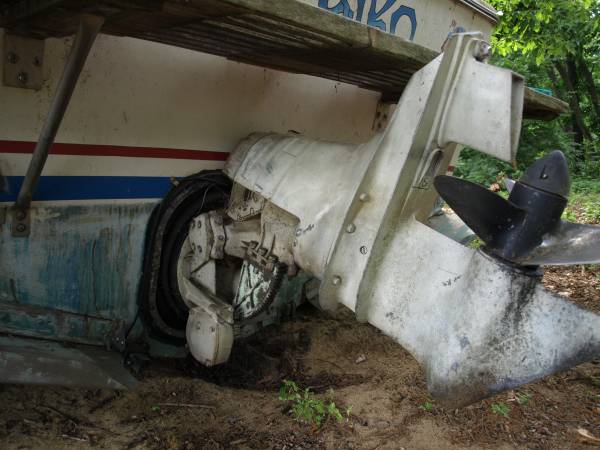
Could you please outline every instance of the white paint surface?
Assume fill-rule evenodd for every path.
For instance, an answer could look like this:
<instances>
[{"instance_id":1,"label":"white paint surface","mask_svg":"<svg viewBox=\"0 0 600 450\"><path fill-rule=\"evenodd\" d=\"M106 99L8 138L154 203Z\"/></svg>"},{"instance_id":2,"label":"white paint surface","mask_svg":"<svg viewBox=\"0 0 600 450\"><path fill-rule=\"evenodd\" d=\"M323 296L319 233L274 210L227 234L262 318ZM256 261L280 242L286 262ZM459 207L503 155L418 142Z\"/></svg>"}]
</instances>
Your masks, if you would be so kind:
<instances>
[{"instance_id":1,"label":"white paint surface","mask_svg":"<svg viewBox=\"0 0 600 450\"><path fill-rule=\"evenodd\" d=\"M55 142L153 147L230 152L242 138L254 131L286 132L294 130L311 137L348 142L363 142L369 138L379 94L352 86L310 76L291 74L233 62L224 58L141 40L100 35L91 52ZM71 39L47 39L46 44L43 89L36 91L0 86L0 140L36 141L71 44ZM221 167L222 163L183 160L66 156L51 155L43 175L111 175L184 176L205 168ZM27 155L0 154L0 165L4 175L24 175ZM0 49L4 45L0 34Z\"/></svg>"}]
</instances>

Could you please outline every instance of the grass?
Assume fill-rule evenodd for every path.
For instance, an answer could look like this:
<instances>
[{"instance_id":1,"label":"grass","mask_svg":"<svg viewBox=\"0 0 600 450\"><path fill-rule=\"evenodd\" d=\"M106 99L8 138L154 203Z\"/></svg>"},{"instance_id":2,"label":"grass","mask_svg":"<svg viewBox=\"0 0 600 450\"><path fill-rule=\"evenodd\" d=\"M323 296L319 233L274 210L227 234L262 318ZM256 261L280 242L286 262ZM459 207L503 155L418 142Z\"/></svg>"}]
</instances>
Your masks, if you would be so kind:
<instances>
[{"instance_id":1,"label":"grass","mask_svg":"<svg viewBox=\"0 0 600 450\"><path fill-rule=\"evenodd\" d=\"M294 381L284 380L279 393L279 399L282 401L291 402L291 413L296 421L313 424L319 427L329 419L333 419L341 422L343 419L343 414L333 401L329 400L323 400L316 398L309 388L302 390L298 386ZM350 415L352 407L348 407L345 412L347 417Z\"/></svg>"},{"instance_id":2,"label":"grass","mask_svg":"<svg viewBox=\"0 0 600 450\"><path fill-rule=\"evenodd\" d=\"M518 403L522 406L526 406L530 401L532 397L530 394L524 393L517 393L516 398Z\"/></svg>"},{"instance_id":3,"label":"grass","mask_svg":"<svg viewBox=\"0 0 600 450\"><path fill-rule=\"evenodd\" d=\"M499 403L495 403L491 405L491 410L493 413L507 418L509 416L510 410L509 406L505 403L501 402Z\"/></svg>"}]
</instances>

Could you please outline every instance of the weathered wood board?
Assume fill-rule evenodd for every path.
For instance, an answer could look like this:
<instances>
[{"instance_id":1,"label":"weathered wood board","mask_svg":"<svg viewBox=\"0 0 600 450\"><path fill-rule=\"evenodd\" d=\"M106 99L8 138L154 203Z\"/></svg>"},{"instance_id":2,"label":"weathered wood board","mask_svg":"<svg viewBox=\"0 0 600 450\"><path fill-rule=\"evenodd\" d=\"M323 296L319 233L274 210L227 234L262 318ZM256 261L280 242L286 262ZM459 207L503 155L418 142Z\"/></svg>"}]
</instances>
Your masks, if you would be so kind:
<instances>
[{"instance_id":1,"label":"weathered wood board","mask_svg":"<svg viewBox=\"0 0 600 450\"><path fill-rule=\"evenodd\" d=\"M355 85L382 93L385 99L393 100L398 98L412 75L436 56L437 52L402 38L325 11L299 0L116 0L4 0L1 7L0 25L14 32L41 38L65 36L74 33L81 13L103 14L107 19L103 32L109 34L134 37L222 56L237 61L292 72L312 75ZM527 89L524 112L525 117L549 120L566 111L568 107L564 102Z\"/></svg>"}]
</instances>

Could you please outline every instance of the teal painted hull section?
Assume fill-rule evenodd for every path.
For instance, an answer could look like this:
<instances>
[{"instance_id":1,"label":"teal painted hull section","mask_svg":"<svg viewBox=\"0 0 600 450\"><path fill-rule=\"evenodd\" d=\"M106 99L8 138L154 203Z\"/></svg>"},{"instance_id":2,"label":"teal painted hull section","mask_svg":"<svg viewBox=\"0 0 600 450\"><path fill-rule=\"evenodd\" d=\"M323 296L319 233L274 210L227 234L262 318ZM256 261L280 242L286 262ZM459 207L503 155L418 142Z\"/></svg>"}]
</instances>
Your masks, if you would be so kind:
<instances>
[{"instance_id":1,"label":"teal painted hull section","mask_svg":"<svg viewBox=\"0 0 600 450\"><path fill-rule=\"evenodd\" d=\"M106 345L129 329L137 317L137 298L142 266L146 230L155 202L135 202L107 204L34 206L31 213L32 232L28 238L12 238L8 220L0 224L0 332L97 345ZM11 214L0 214L6 218Z\"/></svg>"}]
</instances>

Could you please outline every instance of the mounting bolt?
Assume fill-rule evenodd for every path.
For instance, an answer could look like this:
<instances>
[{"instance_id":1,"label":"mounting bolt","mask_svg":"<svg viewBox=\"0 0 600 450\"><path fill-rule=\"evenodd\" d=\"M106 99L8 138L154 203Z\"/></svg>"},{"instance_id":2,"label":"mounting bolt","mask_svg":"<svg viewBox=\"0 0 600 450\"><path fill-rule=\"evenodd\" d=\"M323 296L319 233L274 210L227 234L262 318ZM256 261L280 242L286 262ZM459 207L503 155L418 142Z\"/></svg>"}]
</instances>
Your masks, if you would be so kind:
<instances>
[{"instance_id":1,"label":"mounting bolt","mask_svg":"<svg viewBox=\"0 0 600 450\"><path fill-rule=\"evenodd\" d=\"M221 241L225 240L225 237L223 235L219 235L218 238L219 241Z\"/></svg>"},{"instance_id":2,"label":"mounting bolt","mask_svg":"<svg viewBox=\"0 0 600 450\"><path fill-rule=\"evenodd\" d=\"M339 285L342 283L342 280L340 276L336 275L332 278L332 283L334 286L338 286Z\"/></svg>"},{"instance_id":3,"label":"mounting bolt","mask_svg":"<svg viewBox=\"0 0 600 450\"><path fill-rule=\"evenodd\" d=\"M16 228L17 231L21 233L26 231L26 226L23 224L18 224Z\"/></svg>"},{"instance_id":4,"label":"mounting bolt","mask_svg":"<svg viewBox=\"0 0 600 450\"><path fill-rule=\"evenodd\" d=\"M474 51L474 55L477 60L481 62L481 61L485 61L489 59L491 55L491 47L488 43L481 41L480 41L478 45L475 47Z\"/></svg>"},{"instance_id":5,"label":"mounting bolt","mask_svg":"<svg viewBox=\"0 0 600 450\"><path fill-rule=\"evenodd\" d=\"M369 195L366 193L361 193L359 196L359 200L362 202L367 202L369 199Z\"/></svg>"},{"instance_id":6,"label":"mounting bolt","mask_svg":"<svg viewBox=\"0 0 600 450\"><path fill-rule=\"evenodd\" d=\"M7 61L12 64L16 64L19 60L19 56L14 52L10 51L12 52L8 52L7 57Z\"/></svg>"},{"instance_id":7,"label":"mounting bolt","mask_svg":"<svg viewBox=\"0 0 600 450\"><path fill-rule=\"evenodd\" d=\"M360 253L364 255L366 255L368 252L368 248L365 246L361 246L360 249Z\"/></svg>"},{"instance_id":8,"label":"mounting bolt","mask_svg":"<svg viewBox=\"0 0 600 450\"><path fill-rule=\"evenodd\" d=\"M352 223L348 225L347 224L346 231L348 233L354 233L356 230L356 226Z\"/></svg>"},{"instance_id":9,"label":"mounting bolt","mask_svg":"<svg viewBox=\"0 0 600 450\"><path fill-rule=\"evenodd\" d=\"M18 76L17 74L17 79L21 84L26 85L29 79L28 74L25 72L19 72Z\"/></svg>"},{"instance_id":10,"label":"mounting bolt","mask_svg":"<svg viewBox=\"0 0 600 450\"><path fill-rule=\"evenodd\" d=\"M221 216L215 216L215 222L217 225L221 225L223 224L223 220Z\"/></svg>"}]
</instances>

